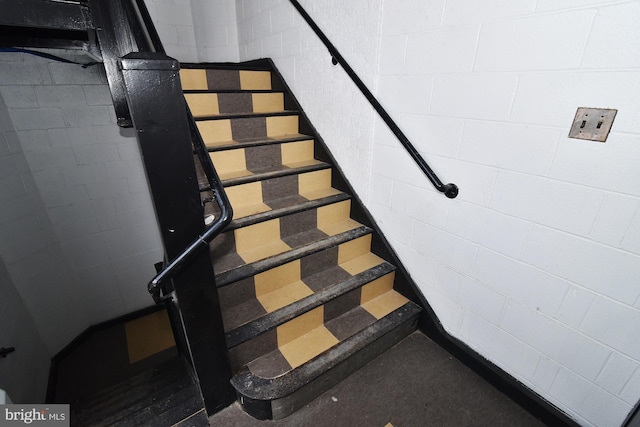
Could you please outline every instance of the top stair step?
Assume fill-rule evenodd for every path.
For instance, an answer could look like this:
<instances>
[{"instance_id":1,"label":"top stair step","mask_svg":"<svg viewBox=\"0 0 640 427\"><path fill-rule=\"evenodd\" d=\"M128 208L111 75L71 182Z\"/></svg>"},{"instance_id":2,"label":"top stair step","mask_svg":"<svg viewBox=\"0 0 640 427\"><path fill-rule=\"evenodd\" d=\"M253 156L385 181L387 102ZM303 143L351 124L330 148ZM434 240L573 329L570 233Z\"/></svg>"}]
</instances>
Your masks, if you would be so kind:
<instances>
[{"instance_id":1,"label":"top stair step","mask_svg":"<svg viewBox=\"0 0 640 427\"><path fill-rule=\"evenodd\" d=\"M180 70L180 76L183 90L188 91L194 90L223 91L255 91L266 90L268 91L272 89L271 80L271 73L267 71L241 70L233 69L183 69Z\"/></svg>"}]
</instances>

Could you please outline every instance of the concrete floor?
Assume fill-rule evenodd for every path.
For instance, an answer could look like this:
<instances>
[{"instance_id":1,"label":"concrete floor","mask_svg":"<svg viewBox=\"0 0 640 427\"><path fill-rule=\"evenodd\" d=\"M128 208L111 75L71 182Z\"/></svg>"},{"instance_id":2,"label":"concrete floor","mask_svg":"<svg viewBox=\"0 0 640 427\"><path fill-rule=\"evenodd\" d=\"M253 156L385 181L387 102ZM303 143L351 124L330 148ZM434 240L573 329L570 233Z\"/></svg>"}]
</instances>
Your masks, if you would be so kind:
<instances>
[{"instance_id":1,"label":"concrete floor","mask_svg":"<svg viewBox=\"0 0 640 427\"><path fill-rule=\"evenodd\" d=\"M400 427L417 426L490 426L529 427L545 425L481 378L420 332L415 332L398 344L291 416L279 421L259 421L244 413L237 403L210 417L210 425L218 427L249 426L350 426Z\"/></svg>"}]
</instances>

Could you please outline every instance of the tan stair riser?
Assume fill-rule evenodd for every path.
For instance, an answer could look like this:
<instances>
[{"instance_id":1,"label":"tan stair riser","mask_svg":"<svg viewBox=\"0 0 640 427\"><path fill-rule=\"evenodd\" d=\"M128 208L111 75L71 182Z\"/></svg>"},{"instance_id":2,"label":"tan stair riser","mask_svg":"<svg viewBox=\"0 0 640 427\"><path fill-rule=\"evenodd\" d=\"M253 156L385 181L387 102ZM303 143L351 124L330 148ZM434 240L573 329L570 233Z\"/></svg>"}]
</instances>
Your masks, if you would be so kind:
<instances>
[{"instance_id":1,"label":"tan stair riser","mask_svg":"<svg viewBox=\"0 0 640 427\"><path fill-rule=\"evenodd\" d=\"M336 322L340 316L351 310L358 308L362 312L361 317L364 326L372 323L378 318L360 307L362 302L362 289L368 286L378 286L376 282L393 283L394 273L392 272L371 283L342 295L299 316L270 331L230 349L230 357L233 365L237 369L261 357L267 357L259 362L270 366L270 352L274 358L272 369L276 370L280 369L289 370L296 367L338 343L343 336L334 328L333 334L327 325ZM390 306L389 312L396 308Z\"/></svg>"},{"instance_id":2,"label":"tan stair riser","mask_svg":"<svg viewBox=\"0 0 640 427\"><path fill-rule=\"evenodd\" d=\"M180 77L183 90L207 90L211 91L222 90L245 90L249 91L254 90L271 90L271 73L267 71L233 70L213 69L180 69Z\"/></svg>"},{"instance_id":3,"label":"tan stair riser","mask_svg":"<svg viewBox=\"0 0 640 427\"><path fill-rule=\"evenodd\" d=\"M232 143L258 139L294 137L299 135L299 119L297 115L275 115L277 116L255 117L243 117L222 119L202 120L196 123L199 130L206 145L211 148Z\"/></svg>"},{"instance_id":4,"label":"tan stair riser","mask_svg":"<svg viewBox=\"0 0 640 427\"><path fill-rule=\"evenodd\" d=\"M339 190L334 189L331 185L331 169L292 175L266 180L257 181L244 184L226 187L226 192L234 210L234 219L241 218L283 207L296 202L316 200L340 194Z\"/></svg>"},{"instance_id":5,"label":"tan stair riser","mask_svg":"<svg viewBox=\"0 0 640 427\"><path fill-rule=\"evenodd\" d=\"M375 267L379 267L385 261L369 251L371 236L367 235L354 240L356 244L349 242L314 253L220 288L219 292L226 332L262 316L273 312L311 295L323 291ZM327 314L326 321L343 313L333 304ZM377 296L368 292L362 300L358 296L357 301L367 302ZM342 264L338 263L342 259Z\"/></svg>"},{"instance_id":6,"label":"tan stair riser","mask_svg":"<svg viewBox=\"0 0 640 427\"><path fill-rule=\"evenodd\" d=\"M293 248L316 241L322 236L332 236L356 228L361 225L349 218L350 206L350 199L340 202L262 222L227 232L224 239L217 238L212 242L212 250L215 262L216 254L225 255L216 251L218 240L225 240L227 244L225 250L231 246L229 242L233 239L233 246L236 252L246 264L288 251ZM309 234L309 238L305 237L305 233ZM305 240L300 242L299 237Z\"/></svg>"},{"instance_id":7,"label":"tan stair riser","mask_svg":"<svg viewBox=\"0 0 640 427\"><path fill-rule=\"evenodd\" d=\"M299 280L305 280L309 277L330 268L339 266L351 275L357 274L382 262L383 260L370 253L371 235L366 235L350 241L343 243L335 247L329 248L264 272L219 288L219 293L223 311L232 311L234 307L265 292L264 286L261 290L256 288L256 283L276 283L275 285L271 284L271 291L290 285ZM312 287L316 287L313 283L309 283ZM286 273L279 276L278 273Z\"/></svg>"},{"instance_id":8,"label":"tan stair riser","mask_svg":"<svg viewBox=\"0 0 640 427\"><path fill-rule=\"evenodd\" d=\"M292 168L320 163L314 159L314 145L313 140L306 140L287 143L264 145L227 150L211 152L210 156L218 174L222 180L251 175L266 170L272 170L277 166L284 166Z\"/></svg>"},{"instance_id":9,"label":"tan stair riser","mask_svg":"<svg viewBox=\"0 0 640 427\"><path fill-rule=\"evenodd\" d=\"M184 95L193 116L197 118L221 115L259 113L271 113L284 111L284 97L283 93L189 93Z\"/></svg>"}]
</instances>

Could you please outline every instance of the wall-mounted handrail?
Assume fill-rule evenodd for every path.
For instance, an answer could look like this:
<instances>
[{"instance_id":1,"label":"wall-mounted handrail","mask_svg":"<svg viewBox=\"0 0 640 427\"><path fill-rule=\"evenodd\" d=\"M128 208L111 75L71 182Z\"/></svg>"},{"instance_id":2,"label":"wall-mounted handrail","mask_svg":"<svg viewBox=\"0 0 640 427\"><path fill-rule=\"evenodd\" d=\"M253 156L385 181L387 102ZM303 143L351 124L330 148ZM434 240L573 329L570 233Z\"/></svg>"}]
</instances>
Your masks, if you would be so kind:
<instances>
[{"instance_id":1,"label":"wall-mounted handrail","mask_svg":"<svg viewBox=\"0 0 640 427\"><path fill-rule=\"evenodd\" d=\"M459 191L457 186L453 183L443 184L421 155L418 152L406 136L355 72L336 48L300 4L297 0L290 0L290 2L320 39L331 54L334 65L339 63L350 78L363 94L400 142L437 190L443 193L449 198L455 198Z\"/></svg>"},{"instance_id":2,"label":"wall-mounted handrail","mask_svg":"<svg viewBox=\"0 0 640 427\"><path fill-rule=\"evenodd\" d=\"M187 114L189 121L189 126L194 147L206 176L210 187L214 195L213 199L216 201L220 209L219 215L203 234L196 239L182 252L166 265L148 284L148 290L152 295L157 303L160 301L160 291L162 283L178 271L190 258L201 250L208 248L211 242L231 221L233 216L233 212L231 204L225 192L220 179L213 165L205 144L199 132L192 115L187 104Z\"/></svg>"}]
</instances>

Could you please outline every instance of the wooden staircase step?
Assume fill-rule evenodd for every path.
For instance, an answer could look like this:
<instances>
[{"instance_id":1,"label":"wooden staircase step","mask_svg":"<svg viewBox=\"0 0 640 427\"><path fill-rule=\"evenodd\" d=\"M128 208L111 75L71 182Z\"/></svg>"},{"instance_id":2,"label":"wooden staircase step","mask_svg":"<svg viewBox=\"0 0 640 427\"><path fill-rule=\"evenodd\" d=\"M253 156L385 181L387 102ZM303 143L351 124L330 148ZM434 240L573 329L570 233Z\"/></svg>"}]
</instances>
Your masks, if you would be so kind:
<instances>
[{"instance_id":1,"label":"wooden staircase step","mask_svg":"<svg viewBox=\"0 0 640 427\"><path fill-rule=\"evenodd\" d=\"M298 115L286 111L272 114L257 113L238 115L228 115L197 120L196 124L207 147L213 147L230 144L234 141L239 142L269 139L277 139L296 138L300 136Z\"/></svg>"},{"instance_id":2,"label":"wooden staircase step","mask_svg":"<svg viewBox=\"0 0 640 427\"><path fill-rule=\"evenodd\" d=\"M183 90L268 90L272 90L271 75L270 71L253 70L223 69L217 69L213 68L203 69L193 68L195 69L183 68L180 71L180 78Z\"/></svg>"},{"instance_id":3,"label":"wooden staircase step","mask_svg":"<svg viewBox=\"0 0 640 427\"><path fill-rule=\"evenodd\" d=\"M216 286L221 287L239 281L248 277L262 272L313 253L344 243L371 233L371 228L364 226L359 227L337 235L322 239L307 245L288 250L276 255L271 256L261 260L249 263L245 263L240 259L236 267L216 273Z\"/></svg>"},{"instance_id":4,"label":"wooden staircase step","mask_svg":"<svg viewBox=\"0 0 640 427\"><path fill-rule=\"evenodd\" d=\"M72 405L71 426L104 425L179 425L189 418L189 425L205 426L199 413L205 412L202 397L190 370L182 358L176 358L137 376L106 389L90 398Z\"/></svg>"},{"instance_id":5,"label":"wooden staircase step","mask_svg":"<svg viewBox=\"0 0 640 427\"><path fill-rule=\"evenodd\" d=\"M345 251L354 251L345 243L336 247L329 248L271 269L219 289L229 348L247 341L287 320L291 320L293 315L302 313L327 302L393 271L395 267L367 251L357 255L351 254L352 258L346 260ZM370 240L370 235L358 238L364 240L363 249Z\"/></svg>"},{"instance_id":6,"label":"wooden staircase step","mask_svg":"<svg viewBox=\"0 0 640 427\"><path fill-rule=\"evenodd\" d=\"M421 308L408 300L407 302L379 319L375 319L360 306L336 319L332 323L317 328L250 363L232 378L232 383L240 397L240 402L246 412L258 419L281 419L308 403L312 399L327 390L348 375L361 367L416 329L417 321ZM339 340L336 335L348 336Z\"/></svg>"},{"instance_id":7,"label":"wooden staircase step","mask_svg":"<svg viewBox=\"0 0 640 427\"><path fill-rule=\"evenodd\" d=\"M314 140L304 140L279 144L263 145L215 152L211 152L210 156L220 178L224 182L231 179L283 170L319 165L323 163L313 158L314 148Z\"/></svg>"},{"instance_id":8,"label":"wooden staircase step","mask_svg":"<svg viewBox=\"0 0 640 427\"><path fill-rule=\"evenodd\" d=\"M220 273L303 246L311 245L328 237L344 233L362 226L349 217L351 203L349 199L339 202L303 211L238 228L226 231L216 238L210 245L216 271Z\"/></svg>"},{"instance_id":9,"label":"wooden staircase step","mask_svg":"<svg viewBox=\"0 0 640 427\"><path fill-rule=\"evenodd\" d=\"M212 152L240 148L244 148L256 146L282 143L313 139L313 137L305 134L296 134L292 135L283 135L271 137L259 138L251 138L240 141L223 141L216 144L207 146L208 151Z\"/></svg>"},{"instance_id":10,"label":"wooden staircase step","mask_svg":"<svg viewBox=\"0 0 640 427\"><path fill-rule=\"evenodd\" d=\"M221 116L230 116L239 114L264 113L281 113L285 111L284 106L284 94L281 92L227 92L224 93L214 92L208 93L188 93L184 95L192 114L196 119L201 118Z\"/></svg>"}]
</instances>

